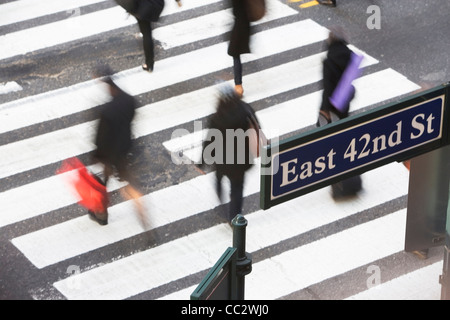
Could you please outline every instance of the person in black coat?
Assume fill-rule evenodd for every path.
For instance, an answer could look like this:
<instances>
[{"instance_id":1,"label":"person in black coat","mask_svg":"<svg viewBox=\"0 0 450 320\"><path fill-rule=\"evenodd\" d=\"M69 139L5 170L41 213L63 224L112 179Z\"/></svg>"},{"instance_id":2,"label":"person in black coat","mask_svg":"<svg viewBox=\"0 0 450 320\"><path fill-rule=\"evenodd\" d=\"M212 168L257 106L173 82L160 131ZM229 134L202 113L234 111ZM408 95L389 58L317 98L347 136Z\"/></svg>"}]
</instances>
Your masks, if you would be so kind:
<instances>
[{"instance_id":1,"label":"person in black coat","mask_svg":"<svg viewBox=\"0 0 450 320\"><path fill-rule=\"evenodd\" d=\"M250 53L250 22L247 16L244 5L244 1L240 0L232 0L233 14L235 18L228 49L228 55L233 56L234 71L234 75L235 89L237 94L242 97L244 91L242 85L242 65L240 55Z\"/></svg>"},{"instance_id":2,"label":"person in black coat","mask_svg":"<svg viewBox=\"0 0 450 320\"><path fill-rule=\"evenodd\" d=\"M136 188L137 182L128 165L127 156L132 146L132 124L135 114L136 103L133 97L126 93L115 84L108 75L101 80L107 85L112 100L104 105L100 108L98 125L95 139L96 149L94 155L94 159L100 162L104 165L104 179L103 184L106 185L110 177L114 175L118 176L119 180L128 182L128 185L120 190L123 197L127 200L133 199L137 207L141 220L145 227L146 223L144 216L144 212L143 205L140 199L142 196L141 192ZM102 224L107 224L107 215L100 217L98 215L90 213L93 219ZM103 69L100 73L104 72Z\"/></svg>"},{"instance_id":3,"label":"person in black coat","mask_svg":"<svg viewBox=\"0 0 450 320\"><path fill-rule=\"evenodd\" d=\"M346 108L342 112L335 108L329 99L333 94L340 80L351 60L352 51L348 47L347 41L341 28L336 27L331 31L327 42L328 46L328 51L327 56L323 63L323 97L317 126L319 127L344 118L348 117L349 111L350 103L354 96L354 92L347 104ZM340 199L356 195L362 188L361 176L355 176L332 185L332 195L335 200Z\"/></svg>"},{"instance_id":4,"label":"person in black coat","mask_svg":"<svg viewBox=\"0 0 450 320\"><path fill-rule=\"evenodd\" d=\"M246 138L245 144L240 144L238 139L226 133L229 130L238 136L237 130L242 129L240 132L247 132L251 125L250 118L256 118L253 110L250 105L241 100L240 98L232 88L227 88L222 91L219 99L216 113L210 116L208 124L209 130L203 146L203 164L212 165L216 171L216 189L219 199L222 199L222 180L225 175L229 180L231 185L230 196L230 204L228 214L226 219L230 223L235 216L242 213L244 180L245 173L253 164L253 156L250 150L251 148L249 139ZM215 141L217 133L221 135L221 144ZM214 144L214 148L208 149Z\"/></svg>"},{"instance_id":5,"label":"person in black coat","mask_svg":"<svg viewBox=\"0 0 450 320\"><path fill-rule=\"evenodd\" d=\"M126 180L130 179L126 164L126 157L131 148L132 143L131 130L131 125L135 112L135 103L134 98L129 95L122 90L109 78L103 80L107 84L112 100L100 108L99 121L95 143L97 147L95 157L100 161L105 164L105 183L112 173L115 168L122 180Z\"/></svg>"},{"instance_id":6,"label":"person in black coat","mask_svg":"<svg viewBox=\"0 0 450 320\"><path fill-rule=\"evenodd\" d=\"M323 63L323 92L322 103L320 109L320 116L326 118L329 124L332 120L333 114L342 119L348 116L349 101L345 112L341 112L338 110L331 104L330 99L351 59L352 51L348 48L346 39L341 29L335 27L335 30L331 31L327 42L328 46L328 51L327 56Z\"/></svg>"},{"instance_id":7,"label":"person in black coat","mask_svg":"<svg viewBox=\"0 0 450 320\"><path fill-rule=\"evenodd\" d=\"M137 8L137 12L134 14L137 20L139 28L143 36L143 45L145 58L145 62L142 66L143 69L147 71L152 72L154 68L155 59L154 46L154 42L152 32L152 23L158 21L161 13L165 5L164 0L137 0L138 7Z\"/></svg>"},{"instance_id":8,"label":"person in black coat","mask_svg":"<svg viewBox=\"0 0 450 320\"><path fill-rule=\"evenodd\" d=\"M141 67L146 71L152 72L154 69L155 60L154 43L152 32L152 23L158 21L165 5L165 0L116 0L116 2L137 19L138 25L143 37L143 45L145 58L145 62ZM175 0L180 8L182 5L181 0Z\"/></svg>"}]
</instances>

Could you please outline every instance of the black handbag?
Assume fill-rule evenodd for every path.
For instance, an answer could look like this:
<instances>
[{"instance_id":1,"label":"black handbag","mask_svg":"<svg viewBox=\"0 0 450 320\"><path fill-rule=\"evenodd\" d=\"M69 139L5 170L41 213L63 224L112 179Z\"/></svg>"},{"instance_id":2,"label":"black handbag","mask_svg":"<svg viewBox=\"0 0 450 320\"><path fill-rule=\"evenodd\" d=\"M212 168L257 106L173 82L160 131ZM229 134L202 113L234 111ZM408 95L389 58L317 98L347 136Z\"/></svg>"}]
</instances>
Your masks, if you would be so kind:
<instances>
[{"instance_id":1,"label":"black handbag","mask_svg":"<svg viewBox=\"0 0 450 320\"><path fill-rule=\"evenodd\" d=\"M255 22L263 18L266 12L266 5L265 0L244 0L244 4L248 19L251 22Z\"/></svg>"}]
</instances>

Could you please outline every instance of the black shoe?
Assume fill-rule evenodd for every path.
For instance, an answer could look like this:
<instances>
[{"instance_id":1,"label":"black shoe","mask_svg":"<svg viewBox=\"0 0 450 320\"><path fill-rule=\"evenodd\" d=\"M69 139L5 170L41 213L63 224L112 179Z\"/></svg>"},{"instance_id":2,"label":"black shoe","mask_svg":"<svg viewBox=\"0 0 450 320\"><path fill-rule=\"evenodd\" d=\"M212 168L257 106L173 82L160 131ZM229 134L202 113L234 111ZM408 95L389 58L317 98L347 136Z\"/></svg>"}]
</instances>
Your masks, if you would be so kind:
<instances>
[{"instance_id":1,"label":"black shoe","mask_svg":"<svg viewBox=\"0 0 450 320\"><path fill-rule=\"evenodd\" d=\"M331 0L317 0L319 4L327 6L336 7L336 2Z\"/></svg>"},{"instance_id":2,"label":"black shoe","mask_svg":"<svg viewBox=\"0 0 450 320\"><path fill-rule=\"evenodd\" d=\"M153 72L154 65L153 64L151 65L147 64L143 64L142 67L142 69L151 73L152 72Z\"/></svg>"},{"instance_id":3,"label":"black shoe","mask_svg":"<svg viewBox=\"0 0 450 320\"><path fill-rule=\"evenodd\" d=\"M428 249L424 250L420 250L414 251L412 253L420 259L423 260L427 260L428 258Z\"/></svg>"},{"instance_id":4,"label":"black shoe","mask_svg":"<svg viewBox=\"0 0 450 320\"><path fill-rule=\"evenodd\" d=\"M89 210L88 209L88 213L91 220L95 221L101 225L103 226L108 224L108 216L107 212L102 214L97 214Z\"/></svg>"}]
</instances>

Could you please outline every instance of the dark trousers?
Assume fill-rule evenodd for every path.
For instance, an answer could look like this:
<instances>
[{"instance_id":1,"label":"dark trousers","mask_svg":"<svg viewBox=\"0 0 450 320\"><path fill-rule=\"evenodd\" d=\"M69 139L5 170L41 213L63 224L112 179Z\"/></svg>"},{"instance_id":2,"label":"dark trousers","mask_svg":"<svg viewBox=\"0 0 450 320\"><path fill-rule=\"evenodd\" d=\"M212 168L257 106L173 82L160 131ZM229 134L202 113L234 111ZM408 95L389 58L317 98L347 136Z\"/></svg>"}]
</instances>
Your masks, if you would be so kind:
<instances>
[{"instance_id":1,"label":"dark trousers","mask_svg":"<svg viewBox=\"0 0 450 320\"><path fill-rule=\"evenodd\" d=\"M234 77L235 85L241 85L242 83L242 65L241 61L240 56L236 56L238 57L233 57L234 63L234 68L233 66L234 73Z\"/></svg>"},{"instance_id":2,"label":"dark trousers","mask_svg":"<svg viewBox=\"0 0 450 320\"><path fill-rule=\"evenodd\" d=\"M227 219L230 223L233 218L237 215L242 213L243 199L244 178L245 174L244 173L241 175L237 174L232 176L233 177L228 177L230 181L231 186L230 195L230 201L228 214ZM217 185L217 193L221 199L221 192L222 188L221 185L223 174L216 171Z\"/></svg>"},{"instance_id":3,"label":"dark trousers","mask_svg":"<svg viewBox=\"0 0 450 320\"><path fill-rule=\"evenodd\" d=\"M151 22L143 20L138 19L138 23L140 30L143 35L143 43L145 58L145 62L150 69L153 69L154 63L154 43L152 35L152 29Z\"/></svg>"}]
</instances>

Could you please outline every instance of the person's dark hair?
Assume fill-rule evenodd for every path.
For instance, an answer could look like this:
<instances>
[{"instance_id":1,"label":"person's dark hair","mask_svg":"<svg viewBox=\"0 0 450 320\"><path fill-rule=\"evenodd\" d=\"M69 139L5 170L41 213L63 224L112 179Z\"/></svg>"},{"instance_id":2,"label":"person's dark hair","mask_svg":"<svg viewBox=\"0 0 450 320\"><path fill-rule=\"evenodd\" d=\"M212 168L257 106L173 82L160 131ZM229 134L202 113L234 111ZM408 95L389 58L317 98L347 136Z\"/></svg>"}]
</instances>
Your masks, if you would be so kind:
<instances>
[{"instance_id":1,"label":"person's dark hair","mask_svg":"<svg viewBox=\"0 0 450 320\"><path fill-rule=\"evenodd\" d=\"M118 87L114 82L112 78L112 76L114 73L112 69L109 66L105 65L101 65L96 68L94 72L94 77L99 78L99 80L105 83L114 88L118 88Z\"/></svg>"},{"instance_id":2,"label":"person's dark hair","mask_svg":"<svg viewBox=\"0 0 450 320\"><path fill-rule=\"evenodd\" d=\"M330 28L329 38L328 40L330 44L336 42L342 42L346 44L348 44L348 39L346 34L343 28L339 26L335 26Z\"/></svg>"}]
</instances>

